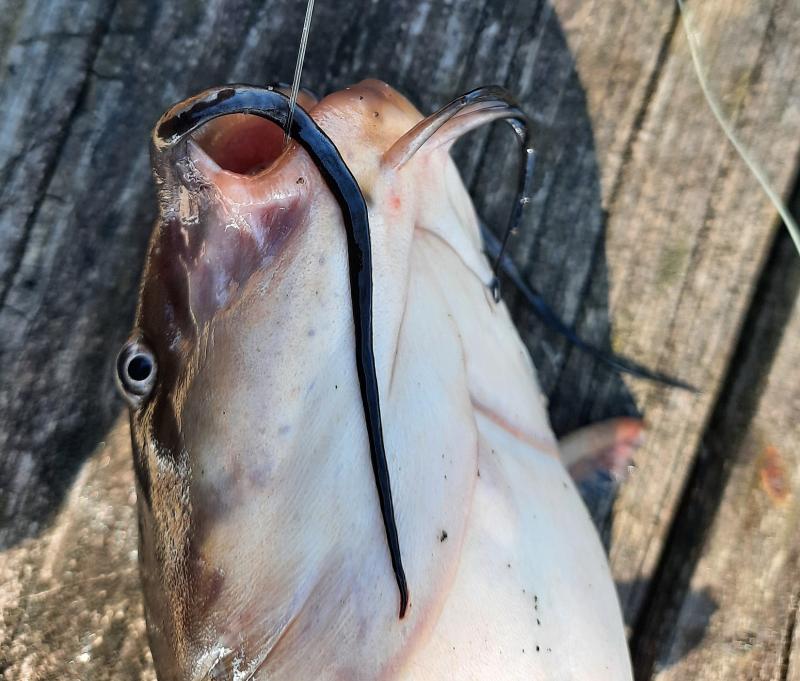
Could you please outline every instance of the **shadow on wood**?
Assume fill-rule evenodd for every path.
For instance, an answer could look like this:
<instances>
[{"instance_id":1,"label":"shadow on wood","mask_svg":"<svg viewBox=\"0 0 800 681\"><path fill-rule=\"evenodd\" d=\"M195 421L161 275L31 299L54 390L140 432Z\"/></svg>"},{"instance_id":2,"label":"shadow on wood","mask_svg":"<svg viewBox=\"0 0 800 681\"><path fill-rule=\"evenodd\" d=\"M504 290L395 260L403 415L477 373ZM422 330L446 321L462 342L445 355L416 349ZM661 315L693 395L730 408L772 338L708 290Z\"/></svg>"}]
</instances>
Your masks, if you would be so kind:
<instances>
[{"instance_id":1,"label":"shadow on wood","mask_svg":"<svg viewBox=\"0 0 800 681\"><path fill-rule=\"evenodd\" d=\"M46 160L26 222L3 225L4 237L15 242L19 257L6 274L0 326L3 330L1 370L4 377L0 419L4 456L0 469L3 497L1 543L8 546L44 528L71 484L78 467L103 437L120 405L111 381L114 355L129 326L142 259L155 209L147 158L148 130L161 111L177 98L225 81L269 82L291 74L302 9L295 3L226 2L214 9L179 3L170 6L142 5L122 0L113 7L98 5L88 34L71 37L66 29L23 24L22 53L45 43L51 60L39 66L46 71L80 45L88 51L77 74L72 112L57 131L45 130L59 139ZM481 9L466 1L443 8L408 2L320 7L314 21L304 83L323 93L375 74L397 87L426 112L459 93L482 83L505 83L533 118L540 159L538 189L522 232L513 245L514 260L568 322L576 320L593 263L603 279L603 217L591 126L583 91L555 13L549 3L490 3ZM563 340L546 331L509 295L509 301L537 364L545 391L554 397L550 412L559 433L604 415L635 412L622 381L591 361L566 362L568 348ZM491 225L503 225L511 203L515 161L510 142L494 131L474 134L456 152L480 211ZM588 304L590 340L609 348L607 301L596 295ZM47 98L18 103L46 116L54 104ZM38 142L45 131L29 124L18 132L25 143ZM13 78L46 77L22 69ZM607 291L607 283L595 280L593 291ZM68 10L59 19L69 25ZM592 398L603 393L603 405Z\"/></svg>"}]
</instances>

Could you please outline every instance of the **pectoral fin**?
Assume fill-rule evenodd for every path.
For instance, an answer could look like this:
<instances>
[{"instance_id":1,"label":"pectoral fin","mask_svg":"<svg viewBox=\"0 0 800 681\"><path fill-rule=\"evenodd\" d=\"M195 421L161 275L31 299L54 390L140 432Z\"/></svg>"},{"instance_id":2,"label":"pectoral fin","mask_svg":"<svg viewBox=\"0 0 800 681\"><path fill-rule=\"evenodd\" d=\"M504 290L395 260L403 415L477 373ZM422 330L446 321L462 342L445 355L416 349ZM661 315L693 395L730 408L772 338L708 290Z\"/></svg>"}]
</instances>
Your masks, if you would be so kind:
<instances>
[{"instance_id":1,"label":"pectoral fin","mask_svg":"<svg viewBox=\"0 0 800 681\"><path fill-rule=\"evenodd\" d=\"M559 445L563 462L576 482L585 482L597 472L604 472L618 479L623 478L631 464L634 452L643 444L645 432L644 422L639 418L623 417L599 422L574 431L560 440Z\"/></svg>"}]
</instances>

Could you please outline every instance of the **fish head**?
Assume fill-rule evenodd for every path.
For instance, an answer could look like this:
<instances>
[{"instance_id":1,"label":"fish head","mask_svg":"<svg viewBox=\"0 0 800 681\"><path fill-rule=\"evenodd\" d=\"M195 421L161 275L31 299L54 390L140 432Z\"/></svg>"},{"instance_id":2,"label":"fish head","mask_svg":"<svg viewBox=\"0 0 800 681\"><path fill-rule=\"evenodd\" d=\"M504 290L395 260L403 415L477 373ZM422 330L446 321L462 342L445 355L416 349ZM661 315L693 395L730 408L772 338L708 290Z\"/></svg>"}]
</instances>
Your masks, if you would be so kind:
<instances>
[{"instance_id":1,"label":"fish head","mask_svg":"<svg viewBox=\"0 0 800 681\"><path fill-rule=\"evenodd\" d=\"M373 258L375 359L399 530L412 590L408 617L397 619L397 594L374 482L356 364L347 231L340 201L308 150L294 139L286 145L279 124L241 111L208 121L169 152L153 148L160 212L147 252L134 329L118 358L118 378L129 404L139 512L140 559L148 633L160 681L268 678L387 678L398 670L435 619L455 573L476 472L476 440L463 357L449 354L433 361L426 350L438 343L457 347L458 331L448 319L443 293L414 271L421 268L435 279L437 264L413 253L415 236L421 225L459 257L480 292L492 276L481 253L475 213L445 145L409 159L416 134L397 145L424 118L407 100L383 83L370 80L319 101L303 101L311 119L334 142L358 184L368 206Z\"/></svg>"}]
</instances>

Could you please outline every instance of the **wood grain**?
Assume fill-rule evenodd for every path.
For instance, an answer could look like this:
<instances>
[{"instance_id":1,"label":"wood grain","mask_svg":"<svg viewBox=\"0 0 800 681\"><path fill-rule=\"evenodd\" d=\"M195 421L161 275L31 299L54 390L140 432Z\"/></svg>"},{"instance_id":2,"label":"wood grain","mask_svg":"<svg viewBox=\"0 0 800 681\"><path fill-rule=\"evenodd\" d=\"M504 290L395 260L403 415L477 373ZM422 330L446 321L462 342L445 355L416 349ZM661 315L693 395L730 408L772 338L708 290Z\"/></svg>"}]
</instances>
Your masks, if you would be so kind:
<instances>
[{"instance_id":1,"label":"wood grain","mask_svg":"<svg viewBox=\"0 0 800 681\"><path fill-rule=\"evenodd\" d=\"M107 28L106 24L111 7L101 0L92 0L81 4L77 13L71 4L32 0L28 2L0 2L0 100L3 104L0 119L0 303L3 307L9 287L19 268L36 215L45 196L47 187L75 108L79 104L89 77L90 64L94 60L100 40Z\"/></svg>"},{"instance_id":2,"label":"wood grain","mask_svg":"<svg viewBox=\"0 0 800 681\"><path fill-rule=\"evenodd\" d=\"M798 654L790 654L797 589L782 603L781 589L798 574L776 536L791 548L792 499L770 512L752 482L761 441L746 429L734 437L712 423L731 405L740 365L741 330L777 229L773 211L713 120L696 82L675 8L671 2L451 0L362 0L346 3L317 3L303 83L323 93L372 75L385 79L427 112L476 85L501 82L516 94L533 119L540 162L536 195L512 252L527 277L585 337L694 382L704 391L696 397L624 379L605 370L551 333L507 289L506 298L535 359L558 432L610 415L644 412L650 426L649 444L638 459L639 467L615 500L613 488L601 488L592 508L608 543L642 677L720 679L719 670L753 672L755 678L800 679ZM263 83L290 78L304 8L300 2L91 0L83 3L0 0L0 377L0 612L0 674L9 679L150 679L133 557L135 529L122 407L111 382L113 359L130 326L143 254L155 208L147 157L149 127L169 104L205 87L231 81ZM706 1L694 9L713 84L740 134L780 189L790 189L800 155L799 6L791 0ZM472 134L455 151L482 216L496 229L506 222L516 163L508 133L498 127ZM680 540L688 493L711 452L736 462L717 484L713 529ZM759 609L714 577L731 574L737 531L775 565L762 585L772 607ZM780 348L772 372L765 359L749 381L787 381L793 350ZM775 536L761 537L737 515L737 507L754 508ZM742 630L757 632L757 653L739 650L727 638ZM684 582L674 579L669 550L675 559L695 566ZM658 598L673 586L679 595L676 605ZM780 440L781 461L792 461L788 440ZM768 421L783 439L793 425ZM773 418L765 403L761 420Z\"/></svg>"},{"instance_id":3,"label":"wood grain","mask_svg":"<svg viewBox=\"0 0 800 681\"><path fill-rule=\"evenodd\" d=\"M729 382L704 439L705 455L692 472L688 495L671 534L670 551L674 551L656 583L658 597L651 599L636 652L643 679L651 668L657 681L693 678L786 680L790 665L797 667L796 627L800 594L800 549L797 538L800 527L800 385L796 378L800 359L800 263L787 235L781 233L756 299L762 314L749 316L737 354L739 372ZM772 366L767 375L762 371L766 362Z\"/></svg>"},{"instance_id":4,"label":"wood grain","mask_svg":"<svg viewBox=\"0 0 800 681\"><path fill-rule=\"evenodd\" d=\"M683 32L677 31L621 179L622 188L609 209L607 247L614 348L660 370L676 374L698 386L703 392L698 396L631 381L631 387L649 425L649 443L638 458L639 468L625 486L604 525L611 536L611 562L618 581L627 586L622 604L629 622L637 621L650 578L658 565L667 533L701 438L727 372L738 370L729 362L759 273L776 231L775 212L712 118L693 73ZM797 42L790 38L800 30L800 8L796 3L778 2L760 5L707 2L695 11L694 24L700 35L714 36L713 49L706 49L712 81L744 142L764 165L770 178L787 194L794 179L800 128L800 82L792 65L800 59ZM601 278L593 277L587 301L604 298ZM590 305L585 308L581 328L591 331L594 313ZM573 352L570 361L578 362L592 376L585 359ZM603 403L603 397L589 407L591 414ZM558 388L554 399L571 399Z\"/></svg>"}]
</instances>

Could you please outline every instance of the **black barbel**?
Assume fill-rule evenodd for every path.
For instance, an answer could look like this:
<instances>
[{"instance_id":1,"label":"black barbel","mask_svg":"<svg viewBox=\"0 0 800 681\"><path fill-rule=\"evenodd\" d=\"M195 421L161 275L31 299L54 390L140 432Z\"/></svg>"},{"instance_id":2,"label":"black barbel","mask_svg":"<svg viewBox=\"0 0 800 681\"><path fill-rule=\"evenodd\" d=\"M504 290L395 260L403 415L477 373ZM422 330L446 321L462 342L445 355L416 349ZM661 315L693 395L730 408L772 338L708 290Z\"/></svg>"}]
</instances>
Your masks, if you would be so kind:
<instances>
[{"instance_id":1,"label":"black barbel","mask_svg":"<svg viewBox=\"0 0 800 681\"><path fill-rule=\"evenodd\" d=\"M408 602L408 590L401 556L383 435L378 383L375 365L372 322L373 298L371 245L367 206L357 182L334 144L304 109L297 105L287 133L307 151L339 204L343 216L347 238L350 283L355 332L355 355L372 464L391 561L400 595L399 617L404 617ZM157 123L153 136L153 160L163 177L167 174L171 156L186 143L188 135L213 119L230 114L252 114L268 120L285 129L289 112L289 99L277 90L242 84L234 84L210 89L173 107Z\"/></svg>"},{"instance_id":2,"label":"black barbel","mask_svg":"<svg viewBox=\"0 0 800 681\"><path fill-rule=\"evenodd\" d=\"M677 378L647 368L630 359L602 350L582 339L571 326L565 323L545 301L542 296L528 285L506 252L509 239L517 230L521 222L524 208L530 203L532 192L536 155L532 145L529 119L509 92L498 86L485 86L473 90L453 100L426 119L425 129L420 145L444 125L478 114L487 120L494 118L504 121L511 126L519 145L520 153L516 193L506 227L499 239L481 222L481 231L486 254L493 263L493 280L488 284L496 301L500 300L499 272L503 272L523 296L534 313L548 326L566 338L571 344L618 371L680 389L697 392L695 387Z\"/></svg>"}]
</instances>

